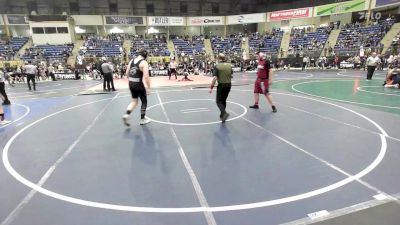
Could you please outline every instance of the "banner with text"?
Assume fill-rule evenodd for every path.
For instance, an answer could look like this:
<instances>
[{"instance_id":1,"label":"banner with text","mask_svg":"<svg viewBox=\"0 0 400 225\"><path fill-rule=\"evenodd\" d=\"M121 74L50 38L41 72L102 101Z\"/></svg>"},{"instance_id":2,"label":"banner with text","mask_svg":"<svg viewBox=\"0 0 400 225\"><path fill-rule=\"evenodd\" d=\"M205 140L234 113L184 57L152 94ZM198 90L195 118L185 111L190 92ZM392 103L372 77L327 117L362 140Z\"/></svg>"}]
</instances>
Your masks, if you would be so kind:
<instances>
[{"instance_id":1,"label":"banner with text","mask_svg":"<svg viewBox=\"0 0 400 225\"><path fill-rule=\"evenodd\" d=\"M7 20L8 23L6 24L13 25L27 25L28 23L28 16L24 15L8 15L6 16Z\"/></svg>"},{"instance_id":2,"label":"banner with text","mask_svg":"<svg viewBox=\"0 0 400 225\"><path fill-rule=\"evenodd\" d=\"M150 17L147 17L149 26L185 26L185 18L183 17L154 17L148 16Z\"/></svg>"},{"instance_id":3,"label":"banner with text","mask_svg":"<svg viewBox=\"0 0 400 225\"><path fill-rule=\"evenodd\" d=\"M376 0L376 6L381 6L395 4L397 3L400 4L400 1L398 0Z\"/></svg>"},{"instance_id":4,"label":"banner with text","mask_svg":"<svg viewBox=\"0 0 400 225\"><path fill-rule=\"evenodd\" d=\"M237 15L227 16L227 24L231 25L236 24L245 24L258 23L262 23L266 21L266 14L264 13L257 13L255 14L249 14Z\"/></svg>"},{"instance_id":5,"label":"banner with text","mask_svg":"<svg viewBox=\"0 0 400 225\"><path fill-rule=\"evenodd\" d=\"M311 17L312 15L312 8L298 8L300 9L285 10L281 11L277 11L268 13L268 21L277 21L295 19Z\"/></svg>"},{"instance_id":6,"label":"banner with text","mask_svg":"<svg viewBox=\"0 0 400 225\"><path fill-rule=\"evenodd\" d=\"M318 6L314 8L314 16L325 16L334 14L338 14L354 12L366 10L368 6L367 5L364 0L355 0L351 1L343 2L339 3L335 3L326 5Z\"/></svg>"},{"instance_id":7,"label":"banner with text","mask_svg":"<svg viewBox=\"0 0 400 225\"><path fill-rule=\"evenodd\" d=\"M188 17L188 25L191 26L211 26L220 25L224 25L224 17L211 16L209 17Z\"/></svg>"},{"instance_id":8,"label":"banner with text","mask_svg":"<svg viewBox=\"0 0 400 225\"><path fill-rule=\"evenodd\" d=\"M104 16L105 20L105 24L108 25L146 25L144 17L138 16Z\"/></svg>"}]
</instances>

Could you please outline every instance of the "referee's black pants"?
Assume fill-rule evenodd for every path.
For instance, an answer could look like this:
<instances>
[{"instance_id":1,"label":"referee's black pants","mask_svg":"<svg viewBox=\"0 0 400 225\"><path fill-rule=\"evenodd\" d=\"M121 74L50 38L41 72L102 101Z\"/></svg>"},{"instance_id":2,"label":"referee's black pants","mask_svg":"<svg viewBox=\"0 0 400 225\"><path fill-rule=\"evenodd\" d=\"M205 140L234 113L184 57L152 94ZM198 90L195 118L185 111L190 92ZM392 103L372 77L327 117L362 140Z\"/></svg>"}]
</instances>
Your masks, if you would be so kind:
<instances>
[{"instance_id":1,"label":"referee's black pants","mask_svg":"<svg viewBox=\"0 0 400 225\"><path fill-rule=\"evenodd\" d=\"M32 80L33 85L33 89L34 91L36 90L36 86L35 79L36 75L34 74L27 74L27 82L29 90L31 90L30 80L31 82Z\"/></svg>"},{"instance_id":2,"label":"referee's black pants","mask_svg":"<svg viewBox=\"0 0 400 225\"><path fill-rule=\"evenodd\" d=\"M220 116L221 118L225 113L226 115L226 101L230 92L231 88L231 83L220 83L222 84L218 84L217 88L216 101L218 107L221 113Z\"/></svg>"},{"instance_id":3,"label":"referee's black pants","mask_svg":"<svg viewBox=\"0 0 400 225\"><path fill-rule=\"evenodd\" d=\"M113 74L111 73L105 73L104 76L103 86L103 90L114 91L115 91L115 89L113 79ZM107 86L107 90L106 88Z\"/></svg>"},{"instance_id":4,"label":"referee's black pants","mask_svg":"<svg viewBox=\"0 0 400 225\"><path fill-rule=\"evenodd\" d=\"M376 66L367 66L367 80L371 80L373 75L376 68Z\"/></svg>"}]
</instances>

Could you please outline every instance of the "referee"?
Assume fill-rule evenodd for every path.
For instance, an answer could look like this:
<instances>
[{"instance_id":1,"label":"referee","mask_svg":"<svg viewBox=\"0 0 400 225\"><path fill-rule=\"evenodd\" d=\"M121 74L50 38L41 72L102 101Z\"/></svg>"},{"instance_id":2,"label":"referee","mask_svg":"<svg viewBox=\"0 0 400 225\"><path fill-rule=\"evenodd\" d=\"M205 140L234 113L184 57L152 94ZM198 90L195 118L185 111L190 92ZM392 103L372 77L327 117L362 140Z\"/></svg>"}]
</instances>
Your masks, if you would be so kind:
<instances>
[{"instance_id":1,"label":"referee","mask_svg":"<svg viewBox=\"0 0 400 225\"><path fill-rule=\"evenodd\" d=\"M210 86L210 94L211 94L216 81L218 81L216 100L217 105L221 113L220 114L220 118L223 123L228 119L229 115L230 114L226 112L226 101L228 96L231 89L231 81L233 72L231 64L226 62L226 58L224 54L222 54L222 53L218 55L219 62L216 66L214 70L213 75L214 77Z\"/></svg>"},{"instance_id":2,"label":"referee","mask_svg":"<svg viewBox=\"0 0 400 225\"><path fill-rule=\"evenodd\" d=\"M27 82L29 90L29 91L33 90L31 89L30 81L32 81L33 85L33 89L35 92L36 90L36 88L35 77L38 71L37 66L33 65L31 61L28 61L28 64L24 66L24 70L26 75L27 75Z\"/></svg>"}]
</instances>

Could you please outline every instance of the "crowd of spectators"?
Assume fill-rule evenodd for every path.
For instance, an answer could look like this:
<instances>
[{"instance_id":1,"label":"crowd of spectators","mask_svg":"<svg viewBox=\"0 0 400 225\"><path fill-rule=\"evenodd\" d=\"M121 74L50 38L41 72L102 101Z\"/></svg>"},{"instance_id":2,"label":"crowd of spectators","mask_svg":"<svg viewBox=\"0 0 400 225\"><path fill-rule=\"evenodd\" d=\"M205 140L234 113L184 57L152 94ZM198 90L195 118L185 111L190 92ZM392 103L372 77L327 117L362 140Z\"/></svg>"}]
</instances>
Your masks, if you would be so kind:
<instances>
[{"instance_id":1,"label":"crowd of spectators","mask_svg":"<svg viewBox=\"0 0 400 225\"><path fill-rule=\"evenodd\" d=\"M330 33L333 28L329 26L317 28L315 32L311 32L311 27L298 29L294 28L291 31L290 38L290 42L288 52L289 56L291 53L292 55L308 53L315 53L315 55L319 55L324 48Z\"/></svg>"},{"instance_id":2,"label":"crowd of spectators","mask_svg":"<svg viewBox=\"0 0 400 225\"><path fill-rule=\"evenodd\" d=\"M25 50L25 52L20 58L25 61L44 61L66 63L68 57L72 55L72 51L74 47L74 43L68 43L70 44L58 45L48 45L50 44L42 45L34 45L34 46L30 48Z\"/></svg>"},{"instance_id":3,"label":"crowd of spectators","mask_svg":"<svg viewBox=\"0 0 400 225\"><path fill-rule=\"evenodd\" d=\"M205 37L201 35L199 36L195 35L191 38L187 36L175 36L172 41L173 41L177 55L179 56L190 55L205 55L204 38Z\"/></svg>"},{"instance_id":4,"label":"crowd of spectators","mask_svg":"<svg viewBox=\"0 0 400 225\"><path fill-rule=\"evenodd\" d=\"M103 57L108 57L123 56L125 52L123 45L124 36L120 35L113 34L109 34L107 37L103 37L92 35L84 37L84 42L80 49L79 54L86 57L88 56Z\"/></svg>"},{"instance_id":5,"label":"crowd of spectators","mask_svg":"<svg viewBox=\"0 0 400 225\"><path fill-rule=\"evenodd\" d=\"M148 52L149 56L168 56L170 55L170 51L168 50L167 41L165 36L157 36L153 39L144 39L138 36L135 36L131 38L132 43L131 50L131 55L137 55L140 49L144 49Z\"/></svg>"},{"instance_id":6,"label":"crowd of spectators","mask_svg":"<svg viewBox=\"0 0 400 225\"><path fill-rule=\"evenodd\" d=\"M236 55L240 55L242 52L242 41L243 35L241 34L233 34L226 37L214 36L212 36L210 40L212 45L214 55L216 55L220 53L222 53L229 57Z\"/></svg>"},{"instance_id":7,"label":"crowd of spectators","mask_svg":"<svg viewBox=\"0 0 400 225\"><path fill-rule=\"evenodd\" d=\"M362 26L360 22L346 24L342 26L340 33L338 37L337 42L334 48L335 52L339 53L343 53L352 55L359 51L360 47L363 47L365 49L370 49L371 51L382 52L384 45L380 42L386 34L390 29L394 22L393 20L389 19L377 22L375 22L369 26Z\"/></svg>"},{"instance_id":8,"label":"crowd of spectators","mask_svg":"<svg viewBox=\"0 0 400 225\"><path fill-rule=\"evenodd\" d=\"M11 39L3 41L0 41L0 60L14 60L18 57L18 53L21 48L28 42L29 38L25 37L12 37Z\"/></svg>"},{"instance_id":9,"label":"crowd of spectators","mask_svg":"<svg viewBox=\"0 0 400 225\"><path fill-rule=\"evenodd\" d=\"M388 49L388 53L391 54L397 54L399 53L399 49L398 51L400 44L400 31L393 39L391 44L389 48Z\"/></svg>"},{"instance_id":10,"label":"crowd of spectators","mask_svg":"<svg viewBox=\"0 0 400 225\"><path fill-rule=\"evenodd\" d=\"M250 35L249 38L249 42L250 54L251 52L250 57L255 56L253 55L257 52L262 52L268 54L278 54L280 48L283 35L284 31L278 28L273 28L271 32L267 32L263 35L257 32Z\"/></svg>"}]
</instances>

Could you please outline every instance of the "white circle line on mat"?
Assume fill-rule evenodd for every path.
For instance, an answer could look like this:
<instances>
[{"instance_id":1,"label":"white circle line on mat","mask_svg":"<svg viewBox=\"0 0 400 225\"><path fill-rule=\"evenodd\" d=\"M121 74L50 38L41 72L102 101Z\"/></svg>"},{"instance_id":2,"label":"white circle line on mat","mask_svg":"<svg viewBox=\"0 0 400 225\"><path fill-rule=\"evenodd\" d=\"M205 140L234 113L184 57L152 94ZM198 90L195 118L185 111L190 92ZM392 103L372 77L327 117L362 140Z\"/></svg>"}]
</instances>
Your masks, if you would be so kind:
<instances>
[{"instance_id":1,"label":"white circle line on mat","mask_svg":"<svg viewBox=\"0 0 400 225\"><path fill-rule=\"evenodd\" d=\"M12 166L9 160L8 155L11 145L16 138L28 129L46 119L70 110L87 105L112 99L110 98L90 102L65 109L51 114L41 118L23 128L11 137L4 147L2 157L5 168L13 177L23 184L42 194L52 198L67 202L84 206L98 208L121 211L145 212L162 213L182 213L205 212L218 212L240 210L251 209L287 203L309 198L337 189L356 180L361 178L369 173L377 167L383 159L386 153L387 147L386 136L388 136L384 129L376 122L362 114L343 106L321 100L308 97L284 93L279 93L275 92L274 94L283 95L306 99L331 105L350 112L363 118L374 125L380 132L381 147L378 155L371 164L366 167L365 169L353 176L346 178L335 183L321 188L297 195L271 200L244 204L209 207L193 207L171 208L148 207L144 207L110 204L85 200L57 193L42 187L30 181L17 172Z\"/></svg>"},{"instance_id":2,"label":"white circle line on mat","mask_svg":"<svg viewBox=\"0 0 400 225\"><path fill-rule=\"evenodd\" d=\"M208 122L200 123L181 123L162 121L151 118L147 116L150 120L154 121L154 122L168 125L181 126L195 126L208 125L221 123L221 121ZM238 103L230 101L227 101L227 102L238 106L242 108L243 109L243 113L237 116L227 120L228 121L230 121L241 118L242 117L247 113L247 108L244 106ZM184 100L179 100L164 102L162 103L163 105L178 102L198 101L215 101L212 99L186 99ZM149 110L161 105L160 102L159 104L153 105L147 108Z\"/></svg>"}]
</instances>

